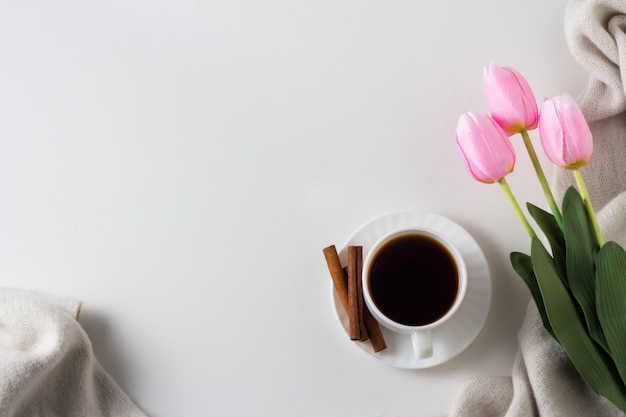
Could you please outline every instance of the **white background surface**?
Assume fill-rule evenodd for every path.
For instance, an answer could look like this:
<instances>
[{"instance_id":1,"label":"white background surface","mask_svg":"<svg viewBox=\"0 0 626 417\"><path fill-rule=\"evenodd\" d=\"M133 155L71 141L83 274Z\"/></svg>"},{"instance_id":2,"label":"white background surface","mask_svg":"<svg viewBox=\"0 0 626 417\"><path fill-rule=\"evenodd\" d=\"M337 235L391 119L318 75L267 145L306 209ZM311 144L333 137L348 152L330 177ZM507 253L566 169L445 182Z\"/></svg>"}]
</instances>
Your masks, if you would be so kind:
<instances>
[{"instance_id":1,"label":"white background surface","mask_svg":"<svg viewBox=\"0 0 626 417\"><path fill-rule=\"evenodd\" d=\"M82 322L103 365L149 416L431 416L447 412L463 380L474 375L509 374L516 348L516 333L530 297L507 263L510 250L527 251L528 242L499 188L474 182L464 170L453 140L458 114L468 110L486 111L481 85L482 67L491 61L516 67L530 81L538 100L567 91L578 94L587 77L569 55L562 28L566 1L366 1L0 0L0 283L71 296L84 300ZM322 247L342 244L363 222L390 211L415 209L439 212L464 226L482 246L492 270L494 298L487 323L475 342L455 360L429 370L409 371L387 367L351 344L334 316ZM544 204L520 142L516 173L508 179L520 200Z\"/></svg>"}]
</instances>

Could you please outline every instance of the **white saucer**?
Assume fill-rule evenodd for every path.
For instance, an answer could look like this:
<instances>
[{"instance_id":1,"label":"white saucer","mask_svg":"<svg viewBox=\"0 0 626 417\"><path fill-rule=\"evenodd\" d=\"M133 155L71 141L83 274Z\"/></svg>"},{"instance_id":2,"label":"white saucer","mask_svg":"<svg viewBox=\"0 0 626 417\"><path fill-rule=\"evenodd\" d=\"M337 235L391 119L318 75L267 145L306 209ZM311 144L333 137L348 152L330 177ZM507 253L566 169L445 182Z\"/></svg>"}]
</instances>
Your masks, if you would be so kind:
<instances>
[{"instance_id":1,"label":"white saucer","mask_svg":"<svg viewBox=\"0 0 626 417\"><path fill-rule=\"evenodd\" d=\"M491 302L491 283L489 267L482 251L471 235L463 228L449 219L435 213L411 211L391 213L374 219L359 228L338 251L343 265L347 263L347 247L351 245L359 245L363 247L363 258L378 238L387 233L403 227L418 226L433 229L443 234L456 245L464 257L468 273L468 286L464 300L457 313L441 326L432 331L434 355L430 358L418 359L414 355L410 336L394 332L381 326L387 348L375 354L369 341L353 343L377 359L391 366L408 369L420 369L432 367L448 361L466 349L475 339L485 323ZM348 332L348 318L332 285L333 304L340 322L346 332Z\"/></svg>"}]
</instances>

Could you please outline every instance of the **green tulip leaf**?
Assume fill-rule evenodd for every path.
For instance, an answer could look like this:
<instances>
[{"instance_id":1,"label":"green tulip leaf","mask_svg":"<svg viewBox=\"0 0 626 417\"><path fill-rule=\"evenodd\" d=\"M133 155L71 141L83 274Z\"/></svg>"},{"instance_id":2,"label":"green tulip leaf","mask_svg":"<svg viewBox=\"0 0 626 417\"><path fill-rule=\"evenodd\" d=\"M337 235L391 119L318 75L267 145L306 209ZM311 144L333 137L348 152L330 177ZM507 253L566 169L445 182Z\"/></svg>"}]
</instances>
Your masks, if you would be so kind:
<instances>
[{"instance_id":1,"label":"green tulip leaf","mask_svg":"<svg viewBox=\"0 0 626 417\"><path fill-rule=\"evenodd\" d=\"M580 315L575 302L559 277L554 261L543 245L537 238L533 238L531 249L531 257L533 266L546 308L546 312L555 334L575 367L581 376L596 393L605 397L622 410L626 412L626 389L613 362L606 352L592 339L588 333L584 322Z\"/></svg>"},{"instance_id":2,"label":"green tulip leaf","mask_svg":"<svg viewBox=\"0 0 626 417\"><path fill-rule=\"evenodd\" d=\"M615 242L607 242L600 250L597 257L596 285L597 295L597 310L599 319L602 326L611 355L623 380L626 381L626 278L626 251Z\"/></svg>"},{"instance_id":3,"label":"green tulip leaf","mask_svg":"<svg viewBox=\"0 0 626 417\"><path fill-rule=\"evenodd\" d=\"M594 260L598 245L582 199L574 187L570 187L566 192L563 202L563 228L566 251L566 268L570 290L576 299L583 312L589 333L598 344L608 351L608 347L597 316L595 301L595 265Z\"/></svg>"},{"instance_id":4,"label":"green tulip leaf","mask_svg":"<svg viewBox=\"0 0 626 417\"><path fill-rule=\"evenodd\" d=\"M562 229L561 228L552 214L530 203L527 203L527 208L529 212L546 237L550 246L552 253L554 259L560 276L563 280L565 285L569 287L566 270L566 258L565 241Z\"/></svg>"},{"instance_id":5,"label":"green tulip leaf","mask_svg":"<svg viewBox=\"0 0 626 417\"><path fill-rule=\"evenodd\" d=\"M544 327L553 338L558 341L553 331L547 316L543 298L533 269L532 261L530 256L519 252L514 252L510 254L510 260L514 269L526 284L529 289L531 294L540 314Z\"/></svg>"}]
</instances>

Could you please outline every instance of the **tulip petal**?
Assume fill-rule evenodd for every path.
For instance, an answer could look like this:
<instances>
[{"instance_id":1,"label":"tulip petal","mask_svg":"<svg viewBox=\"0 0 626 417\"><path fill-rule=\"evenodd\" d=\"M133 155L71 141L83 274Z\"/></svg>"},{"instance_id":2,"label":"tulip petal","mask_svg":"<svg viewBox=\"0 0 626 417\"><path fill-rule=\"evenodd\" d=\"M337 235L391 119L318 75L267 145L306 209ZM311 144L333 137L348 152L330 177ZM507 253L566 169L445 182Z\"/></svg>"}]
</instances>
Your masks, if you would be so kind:
<instances>
[{"instance_id":1,"label":"tulip petal","mask_svg":"<svg viewBox=\"0 0 626 417\"><path fill-rule=\"evenodd\" d=\"M460 117L457 127L456 141L466 167L472 176L477 180L484 183L491 183L499 181L512 171L515 163L515 155L513 147L506 134L493 119L484 114L468 112Z\"/></svg>"},{"instance_id":2,"label":"tulip petal","mask_svg":"<svg viewBox=\"0 0 626 417\"><path fill-rule=\"evenodd\" d=\"M588 162L593 151L593 137L588 125L576 101L569 94L565 94L548 99L542 103L539 121L539 130L541 142L547 157L555 164L560 167L570 169L576 169Z\"/></svg>"},{"instance_id":3,"label":"tulip petal","mask_svg":"<svg viewBox=\"0 0 626 417\"><path fill-rule=\"evenodd\" d=\"M510 67L490 64L483 70L483 87L487 105L492 117L504 130L510 136L522 130L530 130L537 127L538 119L538 110L535 97L530 86L524 77L517 71Z\"/></svg>"}]
</instances>

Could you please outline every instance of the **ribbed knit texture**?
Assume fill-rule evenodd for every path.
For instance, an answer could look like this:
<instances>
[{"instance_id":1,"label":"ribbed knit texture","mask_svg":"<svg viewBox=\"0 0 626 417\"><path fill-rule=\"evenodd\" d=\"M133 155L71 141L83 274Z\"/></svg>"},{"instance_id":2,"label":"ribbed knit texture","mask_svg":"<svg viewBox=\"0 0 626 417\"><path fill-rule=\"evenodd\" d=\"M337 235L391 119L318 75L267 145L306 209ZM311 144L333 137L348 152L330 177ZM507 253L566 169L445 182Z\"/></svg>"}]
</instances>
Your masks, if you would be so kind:
<instances>
[{"instance_id":1,"label":"ribbed knit texture","mask_svg":"<svg viewBox=\"0 0 626 417\"><path fill-rule=\"evenodd\" d=\"M99 364L95 358L89 338L78 322L81 305L77 300L29 291L12 289L0 289L0 417L146 417Z\"/></svg>"}]
</instances>

